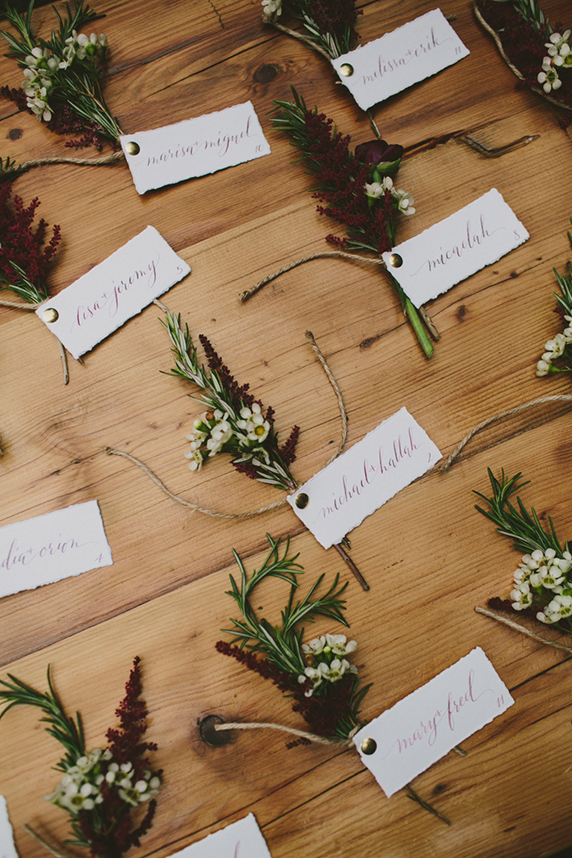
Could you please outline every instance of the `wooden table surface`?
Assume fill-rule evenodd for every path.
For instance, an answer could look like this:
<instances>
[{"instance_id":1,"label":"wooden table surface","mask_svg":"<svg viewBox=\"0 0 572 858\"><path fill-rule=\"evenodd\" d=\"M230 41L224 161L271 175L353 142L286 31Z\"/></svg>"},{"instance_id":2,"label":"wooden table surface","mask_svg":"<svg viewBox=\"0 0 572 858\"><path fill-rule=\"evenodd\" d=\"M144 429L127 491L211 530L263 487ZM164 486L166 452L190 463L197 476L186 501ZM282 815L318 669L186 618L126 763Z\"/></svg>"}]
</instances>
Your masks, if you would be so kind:
<instances>
[{"instance_id":1,"label":"wooden table surface","mask_svg":"<svg viewBox=\"0 0 572 858\"><path fill-rule=\"evenodd\" d=\"M569 800L572 789L572 664L566 654L530 640L473 612L492 595L506 597L520 556L474 508L473 490L488 491L487 467L531 479L521 496L543 516L552 515L563 540L570 531L570 412L565 406L544 406L477 435L447 474L432 470L364 521L352 534L352 556L372 587L364 593L333 549L324 551L287 507L244 521L213 519L178 506L128 461L101 452L106 445L128 451L148 464L175 494L233 514L274 502L277 491L237 475L221 455L196 474L186 468L184 438L199 410L186 383L160 373L172 367L160 309L150 306L70 368L70 385L63 387L58 351L48 330L32 315L0 307L1 432L2 438L0 522L3 526L89 500L99 501L114 565L0 600L0 679L9 672L43 690L48 662L68 712L82 711L88 747L102 745L135 655L141 656L151 739L160 745L154 759L166 775L153 828L132 855L165 857L253 811L274 858L366 858L547 856L572 842ZM384 138L407 148L398 183L414 194L417 213L399 224L399 239L413 236L496 186L530 233L530 241L433 301L428 308L442 336L430 361L425 359L382 274L376 268L334 260L315 261L282 276L244 305L237 296L263 276L299 257L328 249L323 238L336 227L317 215L305 176L286 138L270 127L272 101L289 98L291 84L359 143L372 138L369 123L320 56L262 23L258 0L190 0L184 3L93 0L112 49L105 96L123 128L134 133L252 100L272 150L271 156L139 197L124 163L106 167L56 165L32 170L14 182L25 202L39 195L42 217L61 226L64 239L49 280L55 294L151 224L192 267L192 274L165 294L165 303L213 342L235 375L275 410L282 440L295 422L302 428L294 474L302 482L319 470L341 437L337 402L303 334L311 329L342 389L349 416L349 446L405 405L446 456L478 421L539 396L570 392L568 377L536 379L535 366L546 340L557 331L552 267L562 270L569 257L571 140L548 103L519 86L465 0L448 0L442 7L471 56L372 110ZM347 614L363 681L373 683L362 712L369 720L480 645L514 696L515 706L463 743L467 757L450 754L414 780L415 789L453 822L450 828L412 803L402 790L388 801L354 751L302 746L286 750L284 736L259 730L234 736L232 744L214 749L202 743L196 724L204 715L305 726L276 689L214 650L234 607L226 591L234 547L252 570L265 555L266 533L291 540L310 582L319 574L349 578ZM59 749L31 709L12 710L0 723L0 793L6 797L20 858L47 854L21 827L27 822L54 842L67 837L67 815L41 799L54 788ZM19 159L62 154L64 142L8 102L0 102L1 155ZM435 7L427 0L365 2L358 28L363 44ZM278 580L264 592L268 617L284 602L284 584ZM21 75L12 60L0 59L0 82L18 87ZM551 20L569 20L569 3L558 0L543 5ZM38 26L52 26L49 7L37 11Z\"/></svg>"}]
</instances>

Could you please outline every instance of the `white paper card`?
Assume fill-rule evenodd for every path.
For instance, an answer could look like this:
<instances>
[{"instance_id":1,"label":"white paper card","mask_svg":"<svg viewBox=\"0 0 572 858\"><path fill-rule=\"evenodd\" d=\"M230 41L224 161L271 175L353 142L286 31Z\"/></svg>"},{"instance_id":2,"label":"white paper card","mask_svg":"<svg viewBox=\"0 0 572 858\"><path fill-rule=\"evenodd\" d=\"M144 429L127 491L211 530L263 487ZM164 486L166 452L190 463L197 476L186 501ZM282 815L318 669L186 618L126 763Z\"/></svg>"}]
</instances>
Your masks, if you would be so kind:
<instances>
[{"instance_id":1,"label":"white paper card","mask_svg":"<svg viewBox=\"0 0 572 858\"><path fill-rule=\"evenodd\" d=\"M493 188L481 197L447 218L429 228L417 236L394 247L391 252L381 255L393 277L397 280L416 307L436 297L483 268L497 261L503 256L528 240L529 234L498 191ZM404 263L398 268L392 266L390 260L391 254L398 254Z\"/></svg>"},{"instance_id":2,"label":"white paper card","mask_svg":"<svg viewBox=\"0 0 572 858\"><path fill-rule=\"evenodd\" d=\"M464 58L470 53L439 9L435 9L389 33L332 61L341 81L350 91L358 105L364 110L429 77ZM350 77L340 73L340 67L349 65L354 69Z\"/></svg>"},{"instance_id":3,"label":"white paper card","mask_svg":"<svg viewBox=\"0 0 572 858\"><path fill-rule=\"evenodd\" d=\"M121 143L137 192L142 195L149 190L212 173L270 154L270 147L265 138L252 103L247 102L223 110L156 129L120 137ZM136 143L140 150L136 155L128 153L130 143Z\"/></svg>"},{"instance_id":4,"label":"white paper card","mask_svg":"<svg viewBox=\"0 0 572 858\"><path fill-rule=\"evenodd\" d=\"M129 319L138 314L154 300L191 272L190 266L177 255L154 227L148 226L144 231L129 241L103 261L58 294L38 307L36 313L76 359L88 351L120 327ZM58 314L56 321L47 322L43 314L53 308Z\"/></svg>"},{"instance_id":5,"label":"white paper card","mask_svg":"<svg viewBox=\"0 0 572 858\"><path fill-rule=\"evenodd\" d=\"M407 485L430 469L441 456L440 451L406 409L402 408L312 478L287 499L296 514L325 549L339 542L345 535ZM301 509L295 501L301 493L308 497L307 505Z\"/></svg>"},{"instance_id":6,"label":"white paper card","mask_svg":"<svg viewBox=\"0 0 572 858\"><path fill-rule=\"evenodd\" d=\"M173 854L171 858L272 858L253 813L244 818L208 836L202 840L183 849Z\"/></svg>"},{"instance_id":7,"label":"white paper card","mask_svg":"<svg viewBox=\"0 0 572 858\"><path fill-rule=\"evenodd\" d=\"M13 831L9 820L6 799L0 795L0 858L18 858L18 854L16 850L13 835Z\"/></svg>"},{"instance_id":8,"label":"white paper card","mask_svg":"<svg viewBox=\"0 0 572 858\"><path fill-rule=\"evenodd\" d=\"M513 705L514 700L481 648L477 647L464 657L423 686L371 721L354 736L353 740L364 764L370 770L388 798L467 738ZM361 745L365 738L371 738L378 744L375 753L367 755L362 752Z\"/></svg>"},{"instance_id":9,"label":"white paper card","mask_svg":"<svg viewBox=\"0 0 572 858\"><path fill-rule=\"evenodd\" d=\"M0 598L24 590L38 587L97 568L108 566L113 563L97 501L93 500L0 528Z\"/></svg>"}]
</instances>

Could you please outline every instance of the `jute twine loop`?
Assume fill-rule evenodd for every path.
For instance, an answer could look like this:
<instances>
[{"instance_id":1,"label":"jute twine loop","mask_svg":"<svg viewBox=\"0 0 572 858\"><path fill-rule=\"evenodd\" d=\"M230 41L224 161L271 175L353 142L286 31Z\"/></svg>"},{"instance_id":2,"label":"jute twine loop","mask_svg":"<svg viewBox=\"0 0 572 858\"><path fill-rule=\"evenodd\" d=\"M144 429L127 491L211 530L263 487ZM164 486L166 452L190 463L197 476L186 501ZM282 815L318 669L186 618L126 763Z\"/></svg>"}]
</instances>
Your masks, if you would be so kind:
<instances>
[{"instance_id":1,"label":"jute twine loop","mask_svg":"<svg viewBox=\"0 0 572 858\"><path fill-rule=\"evenodd\" d=\"M532 639L541 643L571 654L572 654L572 647L563 644L543 637L530 630L518 623L494 611L477 605L474 609L477 612L511 628Z\"/></svg>"},{"instance_id":2,"label":"jute twine loop","mask_svg":"<svg viewBox=\"0 0 572 858\"><path fill-rule=\"evenodd\" d=\"M170 498L181 505L200 513L214 517L230 520L238 520L250 518L284 506L288 502L285 497L273 503L251 511L239 513L225 513L200 506L172 493L163 482L146 464L129 453L106 446L102 450L108 455L116 455L127 459L140 468ZM305 335L320 363L335 393L339 407L342 426L342 436L337 451L327 460L326 465L330 463L341 454L347 441L348 427L347 413L339 386L311 332L307 331ZM164 310L168 309L161 302L155 301L154 302Z\"/></svg>"},{"instance_id":3,"label":"jute twine loop","mask_svg":"<svg viewBox=\"0 0 572 858\"><path fill-rule=\"evenodd\" d=\"M332 739L297 729L284 726L279 724L263 722L222 722L224 723L214 724L214 730L218 732L236 730L271 729L286 732L314 743L342 748L350 748L354 746L352 738L362 728L359 726L354 727L347 739Z\"/></svg>"},{"instance_id":4,"label":"jute twine loop","mask_svg":"<svg viewBox=\"0 0 572 858\"><path fill-rule=\"evenodd\" d=\"M0 300L0 306L4 306L9 308L18 309L30 312L33 312L41 305L37 303L28 303ZM62 361L63 377L64 385L67 385L69 381L69 374L66 351L64 346L58 338L56 338L60 355Z\"/></svg>"},{"instance_id":5,"label":"jute twine loop","mask_svg":"<svg viewBox=\"0 0 572 858\"><path fill-rule=\"evenodd\" d=\"M492 416L486 419L471 429L459 443L444 463L438 466L438 470L445 472L449 469L465 446L478 432L501 419L519 414L531 408L545 404L556 402L572 402L572 395L561 394L538 398Z\"/></svg>"},{"instance_id":6,"label":"jute twine loop","mask_svg":"<svg viewBox=\"0 0 572 858\"><path fill-rule=\"evenodd\" d=\"M2 171L5 175L11 172L19 173L35 167L56 164L66 163L78 165L93 166L104 166L116 163L126 159L122 150L97 158L80 158L68 156L57 156L34 159L18 164L11 165Z\"/></svg>"},{"instance_id":7,"label":"jute twine loop","mask_svg":"<svg viewBox=\"0 0 572 858\"><path fill-rule=\"evenodd\" d=\"M383 260L339 251L324 251L311 254L300 258L284 266L261 280L251 288L239 294L239 299L243 304L259 291L266 285L283 274L303 264L317 259L338 258L356 262L363 262L379 266L386 268L385 264Z\"/></svg>"}]
</instances>

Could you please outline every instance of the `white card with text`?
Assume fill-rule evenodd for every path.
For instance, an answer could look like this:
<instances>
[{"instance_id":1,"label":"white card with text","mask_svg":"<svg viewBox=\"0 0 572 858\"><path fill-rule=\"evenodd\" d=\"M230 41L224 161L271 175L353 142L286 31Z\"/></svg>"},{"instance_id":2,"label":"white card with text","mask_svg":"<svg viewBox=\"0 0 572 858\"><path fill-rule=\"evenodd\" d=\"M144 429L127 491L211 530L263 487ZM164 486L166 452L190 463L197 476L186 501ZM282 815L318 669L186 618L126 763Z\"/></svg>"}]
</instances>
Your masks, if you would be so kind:
<instances>
[{"instance_id":1,"label":"white card with text","mask_svg":"<svg viewBox=\"0 0 572 858\"><path fill-rule=\"evenodd\" d=\"M253 813L242 819L173 854L170 858L272 858Z\"/></svg>"},{"instance_id":2,"label":"white card with text","mask_svg":"<svg viewBox=\"0 0 572 858\"><path fill-rule=\"evenodd\" d=\"M325 549L341 541L343 537L407 485L430 469L441 456L440 451L407 410L402 408L369 433L359 442L332 462L287 498L295 513Z\"/></svg>"},{"instance_id":3,"label":"white card with text","mask_svg":"<svg viewBox=\"0 0 572 858\"><path fill-rule=\"evenodd\" d=\"M399 283L416 307L438 296L483 268L493 263L526 241L531 236L497 190L493 188L475 201L416 236L394 247L392 251L381 255L388 270ZM391 256L398 253L403 263L398 267L391 265Z\"/></svg>"},{"instance_id":4,"label":"white card with text","mask_svg":"<svg viewBox=\"0 0 572 858\"><path fill-rule=\"evenodd\" d=\"M0 794L0 858L19 858L15 846L12 827L9 820L6 799Z\"/></svg>"},{"instance_id":5,"label":"white card with text","mask_svg":"<svg viewBox=\"0 0 572 858\"><path fill-rule=\"evenodd\" d=\"M120 140L137 192L143 194L150 190L208 174L268 155L271 151L251 101L222 110L152 130L122 136ZM138 154L131 154L135 148Z\"/></svg>"},{"instance_id":6,"label":"white card with text","mask_svg":"<svg viewBox=\"0 0 572 858\"><path fill-rule=\"evenodd\" d=\"M0 528L0 598L24 590L31 589L84 573L93 569L112 565L113 561L97 501L93 500Z\"/></svg>"},{"instance_id":7,"label":"white card with text","mask_svg":"<svg viewBox=\"0 0 572 858\"><path fill-rule=\"evenodd\" d=\"M350 91L358 105L364 110L433 75L464 58L470 53L439 9L435 9L389 33L332 61L341 81ZM349 76L342 73L350 68L352 72Z\"/></svg>"},{"instance_id":8,"label":"white card with text","mask_svg":"<svg viewBox=\"0 0 572 858\"><path fill-rule=\"evenodd\" d=\"M466 656L370 722L352 738L364 764L372 773L388 798L402 788L460 743L508 709L515 702L481 647L476 647ZM373 753L365 754L361 746L365 739L372 739L376 746Z\"/></svg>"},{"instance_id":9,"label":"white card with text","mask_svg":"<svg viewBox=\"0 0 572 858\"><path fill-rule=\"evenodd\" d=\"M36 314L76 359L87 352L177 283L191 271L190 266L177 255L154 227L150 226L136 236L61 292L38 307Z\"/></svg>"}]
</instances>

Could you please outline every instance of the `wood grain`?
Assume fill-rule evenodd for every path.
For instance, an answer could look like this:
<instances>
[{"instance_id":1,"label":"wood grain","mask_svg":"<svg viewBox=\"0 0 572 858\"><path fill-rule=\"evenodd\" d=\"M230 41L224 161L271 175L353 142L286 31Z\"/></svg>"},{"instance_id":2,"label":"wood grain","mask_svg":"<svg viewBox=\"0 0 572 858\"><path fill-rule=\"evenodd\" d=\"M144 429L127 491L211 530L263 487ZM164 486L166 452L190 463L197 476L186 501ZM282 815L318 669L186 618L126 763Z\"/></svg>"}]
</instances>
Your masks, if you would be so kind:
<instances>
[{"instance_id":1,"label":"wood grain","mask_svg":"<svg viewBox=\"0 0 572 858\"><path fill-rule=\"evenodd\" d=\"M241 522L211 518L176 505L129 462L102 452L110 445L144 460L177 495L228 513L254 509L280 498L279 492L238 476L221 456L193 475L185 466L184 437L199 409L184 382L165 376L172 360L159 308L151 306L70 368L70 385L63 388L58 352L48 331L34 316L0 307L0 369L3 379L0 525L97 498L113 554L113 566L0 600L0 679L9 672L41 688L50 662L65 706L82 712L89 746L103 743L135 654L142 657L150 730L165 777L154 828L132 855L163 857L253 811L273 856L539 858L572 843L572 825L565 810L572 764L570 660L473 612L492 595L506 596L520 556L475 509L473 490L487 492L487 467L531 479L521 496L544 519L551 514L564 540L572 527L568 485L571 461L570 408L550 404L477 434L448 474L433 471L411 484L352 533L352 556L372 587L368 594L350 579L347 611L364 681L373 683L362 712L371 719L480 644L515 697L516 706L465 742L466 758L451 754L416 779L414 787L454 823L448 828L399 793L388 801L353 752L301 746L287 751L284 736L259 732L237 735L226 748L210 748L201 741L196 722L206 714L303 726L277 691L213 649L233 609L226 591L234 547L252 569L264 557L265 533L291 538L309 580L349 574L335 551L324 552L287 507ZM303 335L311 329L340 385L349 415L350 445L405 405L446 456L473 425L501 411L540 396L571 391L567 378L537 379L533 371L546 339L557 329L552 268L563 269L569 257L571 140L550 106L517 83L473 18L470 4L452 0L444 6L471 56L372 110L385 139L408 147L398 182L415 196L417 214L399 226L399 239L411 237L496 186L531 234L528 242L428 305L441 336L432 359L426 362L384 277L373 265L316 259L281 276L244 305L238 294L291 260L327 249L324 236L338 227L316 214L310 179L292 161L294 151L268 120L274 99L288 99L292 84L357 143L373 137L368 120L338 84L324 59L261 23L259 2L195 0L185 3L98 2L112 52L106 87L107 100L126 132L152 128L252 100L271 146L272 156L138 197L125 164L98 168L61 165L32 169L13 185L26 202L39 195L43 217L61 225L64 241L50 280L55 294L151 223L193 268L163 299L188 322L194 335L206 333L236 376L276 411L280 439L297 423L302 429L294 475L302 482L320 469L340 439L337 400ZM21 828L27 822L54 842L67 836L66 815L40 798L53 790L58 749L32 711L14 710L0 722L0 793L6 796L20 858L38 858L44 851ZM6 101L0 105L1 156L22 159L65 152L62 141ZM430 2L375 0L364 5L358 28L364 43L433 8ZM264 610L276 617L285 596L281 581L264 591ZM0 81L17 87L21 76L11 61L1 57ZM551 19L567 21L565 2L543 4ZM52 12L38 9L38 26L50 27ZM273 79L259 83L261 67L272 67Z\"/></svg>"}]
</instances>

